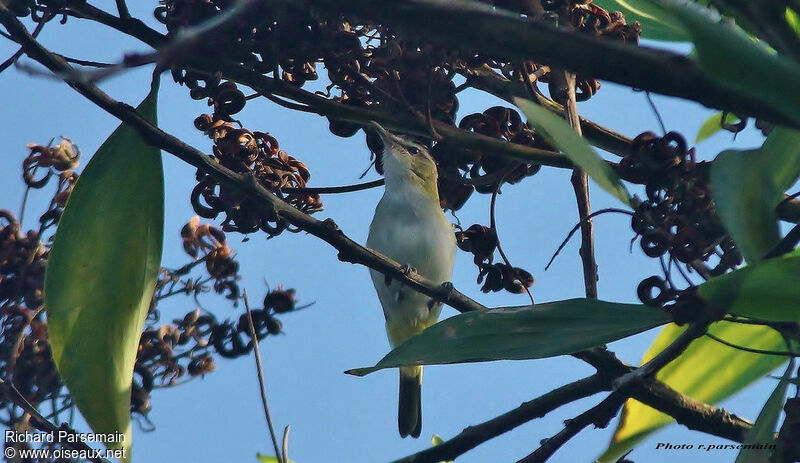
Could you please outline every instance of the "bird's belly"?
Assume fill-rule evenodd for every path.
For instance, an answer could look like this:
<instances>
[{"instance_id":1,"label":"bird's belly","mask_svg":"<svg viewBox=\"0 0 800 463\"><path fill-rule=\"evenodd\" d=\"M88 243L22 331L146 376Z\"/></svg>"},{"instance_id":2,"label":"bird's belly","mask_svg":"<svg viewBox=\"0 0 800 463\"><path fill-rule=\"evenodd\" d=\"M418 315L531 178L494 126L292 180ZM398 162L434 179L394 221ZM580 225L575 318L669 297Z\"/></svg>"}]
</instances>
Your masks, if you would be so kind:
<instances>
[{"instance_id":1,"label":"bird's belly","mask_svg":"<svg viewBox=\"0 0 800 463\"><path fill-rule=\"evenodd\" d=\"M420 274L438 285L451 279L455 251L455 242L452 226L443 217L423 218L397 216L386 226L372 226L367 246L402 264L412 267ZM436 320L441 309L441 304L395 280L388 279L378 271L370 270L372 279L388 322L404 321L411 325L427 325Z\"/></svg>"},{"instance_id":2,"label":"bird's belly","mask_svg":"<svg viewBox=\"0 0 800 463\"><path fill-rule=\"evenodd\" d=\"M435 283L442 283L450 279L452 272L452 264L455 247L453 231L450 227L446 229L432 227L427 223L398 223L393 226L372 230L368 243L369 247L402 264L412 267L421 275L431 280Z\"/></svg>"}]
</instances>

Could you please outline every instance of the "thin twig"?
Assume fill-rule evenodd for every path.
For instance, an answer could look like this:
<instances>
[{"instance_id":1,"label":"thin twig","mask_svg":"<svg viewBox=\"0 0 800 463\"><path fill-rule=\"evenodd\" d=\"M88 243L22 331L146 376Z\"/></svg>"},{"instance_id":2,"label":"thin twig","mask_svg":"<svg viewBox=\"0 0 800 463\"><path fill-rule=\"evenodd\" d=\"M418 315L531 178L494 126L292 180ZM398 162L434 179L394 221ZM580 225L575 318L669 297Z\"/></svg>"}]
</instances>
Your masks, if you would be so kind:
<instances>
[{"instance_id":1,"label":"thin twig","mask_svg":"<svg viewBox=\"0 0 800 463\"><path fill-rule=\"evenodd\" d=\"M615 390L622 390L628 387L633 383L654 375L662 368L682 354L689 345L696 339L706 334L707 329L714 317L708 316L711 314L705 314L706 316L701 320L693 322L669 345L658 354L646 363L635 370L615 380L613 386Z\"/></svg>"},{"instance_id":2,"label":"thin twig","mask_svg":"<svg viewBox=\"0 0 800 463\"><path fill-rule=\"evenodd\" d=\"M490 203L490 227L494 236L498 251L505 264L509 267L509 271L514 274L514 268L510 261L503 250L500 242L499 235L497 230L495 214L496 199L500 188L504 181L506 176L512 171L520 165L515 163L506 169L494 187ZM534 299L530 290L519 278L518 281L527 294L531 302L531 306L535 305Z\"/></svg>"},{"instance_id":3,"label":"thin twig","mask_svg":"<svg viewBox=\"0 0 800 463\"><path fill-rule=\"evenodd\" d=\"M780 351L766 350L746 347L725 340L710 333L705 333L705 336L717 342L729 347L739 350L747 352L766 355L787 357L791 358L800 357L800 354L788 351Z\"/></svg>"},{"instance_id":4,"label":"thin twig","mask_svg":"<svg viewBox=\"0 0 800 463\"><path fill-rule=\"evenodd\" d=\"M294 103L290 101L285 100L274 95L270 93L266 93L262 95L274 103L278 104L278 105L288 109L302 112L313 113L318 114L318 111L311 107L306 105ZM261 93L256 93L257 96Z\"/></svg>"},{"instance_id":5,"label":"thin twig","mask_svg":"<svg viewBox=\"0 0 800 463\"><path fill-rule=\"evenodd\" d=\"M261 398L264 414L267 422L268 428L276 456L280 463L286 463L283 459L283 454L280 449L274 428L267 400L267 393L261 357L260 353L258 337L253 320L246 288L242 295L246 311L253 347Z\"/></svg>"},{"instance_id":6,"label":"thin twig","mask_svg":"<svg viewBox=\"0 0 800 463\"><path fill-rule=\"evenodd\" d=\"M603 427L607 426L608 422L615 415L626 399L624 395L615 392L606 397L605 399L595 406L572 419L565 421L565 427L555 435L550 438L544 440L540 447L530 454L516 463L541 463L547 460L564 444L575 436L588 425L593 424L598 427Z\"/></svg>"},{"instance_id":7,"label":"thin twig","mask_svg":"<svg viewBox=\"0 0 800 463\"><path fill-rule=\"evenodd\" d=\"M289 438L291 427L292 426L288 425L284 428L282 443L282 454L283 462L286 463L290 462L289 455L288 456L289 450Z\"/></svg>"},{"instance_id":8,"label":"thin twig","mask_svg":"<svg viewBox=\"0 0 800 463\"><path fill-rule=\"evenodd\" d=\"M80 59L59 54L60 57L69 63L76 64L87 67L103 68L112 67L114 66L114 64Z\"/></svg>"},{"instance_id":9,"label":"thin twig","mask_svg":"<svg viewBox=\"0 0 800 463\"><path fill-rule=\"evenodd\" d=\"M776 246L764 256L764 259L776 258L786 254L792 252L800 241L800 224L793 227Z\"/></svg>"},{"instance_id":10,"label":"thin twig","mask_svg":"<svg viewBox=\"0 0 800 463\"><path fill-rule=\"evenodd\" d=\"M591 208L588 183L588 175L576 166L571 177L571 181L576 199L580 221L581 237L581 244L579 252L581 258L586 298L596 299L598 295L597 285L598 277L598 272L594 249L594 242L593 223L591 217ZM554 73L554 75L563 76L566 92L564 104L565 114L568 121L578 135L582 136L581 126L577 108L575 92L575 74L565 71Z\"/></svg>"},{"instance_id":11,"label":"thin twig","mask_svg":"<svg viewBox=\"0 0 800 463\"><path fill-rule=\"evenodd\" d=\"M548 263L545 267L545 271L547 271L556 258L574 235L580 228L583 222L585 221L606 213L621 213L633 216L633 212L627 210L616 208L605 208L592 213L580 221L573 227L552 256Z\"/></svg>"},{"instance_id":12,"label":"thin twig","mask_svg":"<svg viewBox=\"0 0 800 463\"><path fill-rule=\"evenodd\" d=\"M22 228L23 225L24 217L26 209L27 203L31 188L29 185L26 185L25 191L24 191L20 206L19 214L19 223Z\"/></svg>"},{"instance_id":13,"label":"thin twig","mask_svg":"<svg viewBox=\"0 0 800 463\"><path fill-rule=\"evenodd\" d=\"M365 190L378 187L384 185L384 178L357 184L339 186L317 187L302 187L282 188L280 192L289 193L325 194L345 193Z\"/></svg>"},{"instance_id":14,"label":"thin twig","mask_svg":"<svg viewBox=\"0 0 800 463\"><path fill-rule=\"evenodd\" d=\"M24 47L19 47L21 48L10 57L2 63L0 63L0 74L16 62L22 55L24 51ZM48 12L48 16L44 18L35 26L34 30L31 34L32 37L36 38L40 33L44 26L49 20L52 16L52 14Z\"/></svg>"},{"instance_id":15,"label":"thin twig","mask_svg":"<svg viewBox=\"0 0 800 463\"><path fill-rule=\"evenodd\" d=\"M434 72L434 67L431 66L428 72L427 84L426 101L426 111L425 116L426 120L430 133L431 137L436 140L440 140L443 138L436 130L433 124L433 120L431 108L432 87Z\"/></svg>"},{"instance_id":16,"label":"thin twig","mask_svg":"<svg viewBox=\"0 0 800 463\"><path fill-rule=\"evenodd\" d=\"M645 91L646 99L657 120L662 132L662 135L666 135L667 131L661 115L656 106L649 91Z\"/></svg>"},{"instance_id":17,"label":"thin twig","mask_svg":"<svg viewBox=\"0 0 800 463\"><path fill-rule=\"evenodd\" d=\"M131 17L129 10L125 1L126 0L116 0L116 4L118 12L120 19L130 19Z\"/></svg>"}]
</instances>

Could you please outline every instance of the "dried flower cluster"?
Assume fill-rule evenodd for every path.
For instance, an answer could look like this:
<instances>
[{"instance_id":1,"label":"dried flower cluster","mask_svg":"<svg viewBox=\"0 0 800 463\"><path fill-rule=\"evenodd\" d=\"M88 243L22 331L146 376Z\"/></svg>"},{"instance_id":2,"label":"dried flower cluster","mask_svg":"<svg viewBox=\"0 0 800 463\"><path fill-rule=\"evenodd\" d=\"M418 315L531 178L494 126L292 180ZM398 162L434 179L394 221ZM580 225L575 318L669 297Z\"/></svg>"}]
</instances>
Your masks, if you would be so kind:
<instances>
[{"instance_id":1,"label":"dried flower cluster","mask_svg":"<svg viewBox=\"0 0 800 463\"><path fill-rule=\"evenodd\" d=\"M52 236L45 237L45 232L56 227L68 197L78 177L71 169L77 167L80 151L65 138L57 146L29 145L30 154L23 160L22 179L30 188L41 189L48 185L54 186L48 210L40 216L38 229L25 232L19 219L8 210L0 210L0 377L14 385L28 401L54 422L63 422L74 406L58 375L50 351L42 288ZM175 270L162 268L156 285L146 326L140 340L130 407L135 416L145 418L151 408L150 393L156 387L168 387L179 383L179 379L198 377L215 370L215 356L229 358L247 354L253 349L250 326L244 313L235 320L220 320L208 310L195 309L171 323L160 323L160 301L179 295L190 297L191 305L200 304L198 297L210 291L223 295L236 307L241 296L238 280L239 265L223 231L201 222L196 216L181 229L182 246L192 261ZM263 307L251 310L258 339L281 332L282 325L275 315L295 310L294 290L278 287L265 295ZM0 397L0 425L21 430L30 429L30 417L6 397Z\"/></svg>"},{"instance_id":2,"label":"dried flower cluster","mask_svg":"<svg viewBox=\"0 0 800 463\"><path fill-rule=\"evenodd\" d=\"M536 164L524 163L499 156L485 155L479 151L462 149L444 140L433 147L432 154L438 161L440 174L440 195L443 206L449 209L457 210L467 201L473 189L480 193L492 193L497 187L498 182L515 183L538 172L540 166ZM463 118L459 124L459 128L483 135L531 147L553 150L551 146L547 143L523 122L519 114L515 109L495 105L482 113L471 114ZM469 181L464 181L465 176Z\"/></svg>"},{"instance_id":3,"label":"dried flower cluster","mask_svg":"<svg viewBox=\"0 0 800 463\"><path fill-rule=\"evenodd\" d=\"M504 290L517 294L524 292L529 287L533 285L534 279L530 273L523 269L510 266L504 263L493 263L494 253L498 246L496 234L491 228L478 224L473 224L468 229L456 231L456 241L459 248L464 251L473 254L473 261L480 271L476 282L483 283L481 290L486 293Z\"/></svg>"},{"instance_id":4,"label":"dried flower cluster","mask_svg":"<svg viewBox=\"0 0 800 463\"><path fill-rule=\"evenodd\" d=\"M318 195L299 192L283 193L287 189L303 189L310 177L310 172L304 164L280 149L277 139L267 133L255 132L240 127L229 117L244 108L245 98L241 91L231 82L211 82L203 89L214 109L213 115L204 114L195 119L195 127L204 132L213 142L213 156L216 161L237 173L251 175L263 186L304 212L311 213L322 210L322 203ZM226 214L222 227L224 231L233 231L246 234L261 230L274 237L290 227L288 223L276 216L273 211L260 207L240 192L222 185L209 175L198 170L197 175L198 184L193 191L191 197L193 207L200 216L214 219L221 213Z\"/></svg>"},{"instance_id":5,"label":"dried flower cluster","mask_svg":"<svg viewBox=\"0 0 800 463\"><path fill-rule=\"evenodd\" d=\"M436 138L432 122L455 125L459 89L452 80L458 75L468 75L471 69L493 70L512 80L528 82L535 80L548 81L549 68L537 62L513 63L474 53L459 52L421 43L388 28L346 17L318 17L306 9L283 4L261 11L258 23L243 22L226 31L225 37L206 37L202 46L205 54L239 64L260 74L271 75L280 84L302 87L320 78L318 64L327 71L327 95L332 101L351 106L382 110L425 121L431 128L431 137ZM440 165L440 195L444 208L458 210L466 201L474 189L487 194L497 179L484 177L505 169L513 162L473 150L458 149L445 143L439 143L430 150ZM590 3L569 1L550 1L545 3L546 14L567 18L579 32L637 44L640 30L638 23L629 26L619 12L611 13ZM458 126L481 134L530 146L550 148L524 125L515 110L495 106L483 112L465 116ZM219 0L164 0L155 13L171 34L220 14L231 2ZM217 77L177 68L172 71L176 80L188 86L194 98L213 97ZM350 121L330 119L330 132L345 137L356 135L361 126ZM589 99L599 88L599 83L591 77L578 76L578 97L582 100ZM505 181L512 183L539 170L537 165L522 164L506 175ZM526 2L504 1L489 3L526 14L533 14L525 9ZM367 143L376 155L381 156L377 140L367 134ZM203 130L219 122L215 119L202 122ZM254 218L246 229L257 229ZM380 173L381 165L379 159L375 167Z\"/></svg>"},{"instance_id":6,"label":"dried flower cluster","mask_svg":"<svg viewBox=\"0 0 800 463\"><path fill-rule=\"evenodd\" d=\"M640 238L640 246L647 256L661 259L666 272L664 277L650 277L641 282L637 293L644 304L663 305L678 298L682 294L670 276L673 263L680 272L682 263L690 272L699 263L711 265L709 276L723 274L742 263L742 257L723 227L715 212L708 181L708 164L695 162L694 148L689 149L682 135L671 132L662 137L646 131L633 140L630 153L619 163L619 171L622 178L631 182L645 185L646 197L635 209L631 225L632 229ZM686 277L686 281L691 287L691 281Z\"/></svg>"}]
</instances>

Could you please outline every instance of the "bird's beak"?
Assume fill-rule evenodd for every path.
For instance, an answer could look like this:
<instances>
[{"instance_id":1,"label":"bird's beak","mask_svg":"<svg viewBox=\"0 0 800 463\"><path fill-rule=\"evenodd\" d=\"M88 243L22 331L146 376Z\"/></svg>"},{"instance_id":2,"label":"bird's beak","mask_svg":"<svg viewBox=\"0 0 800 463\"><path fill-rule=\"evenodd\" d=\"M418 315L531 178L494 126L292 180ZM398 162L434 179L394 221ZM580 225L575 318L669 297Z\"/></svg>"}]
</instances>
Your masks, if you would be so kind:
<instances>
[{"instance_id":1,"label":"bird's beak","mask_svg":"<svg viewBox=\"0 0 800 463\"><path fill-rule=\"evenodd\" d=\"M370 121L369 124L377 133L385 145L392 143L392 144L397 143L396 136L390 133L379 124L374 121Z\"/></svg>"}]
</instances>

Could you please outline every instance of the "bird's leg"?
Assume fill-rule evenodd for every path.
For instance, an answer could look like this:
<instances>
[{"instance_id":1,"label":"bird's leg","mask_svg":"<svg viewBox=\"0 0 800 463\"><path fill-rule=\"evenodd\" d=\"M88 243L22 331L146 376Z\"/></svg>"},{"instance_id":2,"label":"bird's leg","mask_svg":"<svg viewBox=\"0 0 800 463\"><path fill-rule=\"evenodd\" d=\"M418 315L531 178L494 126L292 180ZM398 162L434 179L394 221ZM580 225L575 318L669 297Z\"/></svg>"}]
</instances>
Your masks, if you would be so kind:
<instances>
[{"instance_id":1,"label":"bird's leg","mask_svg":"<svg viewBox=\"0 0 800 463\"><path fill-rule=\"evenodd\" d=\"M455 288L453 283L449 281L445 281L447 282L443 282L440 286L442 292L443 291L445 295L444 296L445 299L449 299L451 296Z\"/></svg>"}]
</instances>

